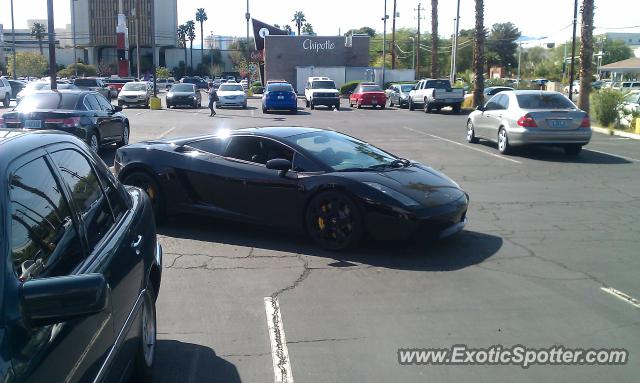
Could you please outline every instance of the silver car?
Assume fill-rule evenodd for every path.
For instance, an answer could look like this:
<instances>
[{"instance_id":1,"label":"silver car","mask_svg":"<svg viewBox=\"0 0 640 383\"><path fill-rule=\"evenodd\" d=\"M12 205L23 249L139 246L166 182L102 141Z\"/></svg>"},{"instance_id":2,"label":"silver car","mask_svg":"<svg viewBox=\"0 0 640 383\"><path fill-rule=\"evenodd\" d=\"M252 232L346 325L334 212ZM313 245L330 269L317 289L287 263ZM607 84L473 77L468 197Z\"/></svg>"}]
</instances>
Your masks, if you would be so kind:
<instances>
[{"instance_id":1,"label":"silver car","mask_svg":"<svg viewBox=\"0 0 640 383\"><path fill-rule=\"evenodd\" d=\"M588 115L561 93L549 91L518 90L502 92L492 97L484 106L480 106L469 115L467 122L467 141L474 144L481 138L497 142L500 153L507 154L513 146L536 144L559 146L563 147L567 155L577 155L584 145L588 144L591 138L591 127Z\"/></svg>"}]
</instances>

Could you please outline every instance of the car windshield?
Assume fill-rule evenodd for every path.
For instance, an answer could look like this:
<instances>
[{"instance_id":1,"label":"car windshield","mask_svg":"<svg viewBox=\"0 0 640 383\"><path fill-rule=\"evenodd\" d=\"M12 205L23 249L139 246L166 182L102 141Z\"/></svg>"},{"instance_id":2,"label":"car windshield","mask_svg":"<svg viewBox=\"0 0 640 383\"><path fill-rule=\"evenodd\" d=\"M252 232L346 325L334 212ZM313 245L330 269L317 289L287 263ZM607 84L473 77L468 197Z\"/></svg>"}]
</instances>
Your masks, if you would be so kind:
<instances>
[{"instance_id":1,"label":"car windshield","mask_svg":"<svg viewBox=\"0 0 640 383\"><path fill-rule=\"evenodd\" d=\"M450 89L451 87L449 80L427 80L425 88L430 89L428 88L443 89Z\"/></svg>"},{"instance_id":2,"label":"car windshield","mask_svg":"<svg viewBox=\"0 0 640 383\"><path fill-rule=\"evenodd\" d=\"M541 93L518 94L516 97L519 105L523 109L549 109L553 110L572 109L576 109L575 105L564 96L556 93Z\"/></svg>"},{"instance_id":3,"label":"car windshield","mask_svg":"<svg viewBox=\"0 0 640 383\"><path fill-rule=\"evenodd\" d=\"M292 86L289 84L269 84L267 90L270 92L274 91L287 92L292 92L293 90Z\"/></svg>"},{"instance_id":4,"label":"car windshield","mask_svg":"<svg viewBox=\"0 0 640 383\"><path fill-rule=\"evenodd\" d=\"M362 86L362 91L365 92L378 92L382 91L381 87L376 85L365 85L367 86Z\"/></svg>"},{"instance_id":5,"label":"car windshield","mask_svg":"<svg viewBox=\"0 0 640 383\"><path fill-rule=\"evenodd\" d=\"M15 110L19 112L27 112L38 109L48 109L71 110L75 110L78 99L78 93L48 92L45 93L36 93L26 96L18 105Z\"/></svg>"},{"instance_id":6,"label":"car windshield","mask_svg":"<svg viewBox=\"0 0 640 383\"><path fill-rule=\"evenodd\" d=\"M350 169L365 169L373 167L389 165L398 158L364 142L356 139L336 132L328 131L319 131L317 132L307 133L292 137L294 142L314 156L321 162L336 171L342 171Z\"/></svg>"},{"instance_id":7,"label":"car windshield","mask_svg":"<svg viewBox=\"0 0 640 383\"><path fill-rule=\"evenodd\" d=\"M243 91L243 89L242 85L230 84L225 84L220 86L219 91Z\"/></svg>"},{"instance_id":8,"label":"car windshield","mask_svg":"<svg viewBox=\"0 0 640 383\"><path fill-rule=\"evenodd\" d=\"M405 85L401 85L401 88L402 92L410 92L413 88L416 85L412 84L403 84Z\"/></svg>"},{"instance_id":9,"label":"car windshield","mask_svg":"<svg viewBox=\"0 0 640 383\"><path fill-rule=\"evenodd\" d=\"M194 86L189 84L176 84L171 87L171 91L174 92L193 92L194 90Z\"/></svg>"},{"instance_id":10,"label":"car windshield","mask_svg":"<svg viewBox=\"0 0 640 383\"><path fill-rule=\"evenodd\" d=\"M39 90L45 87L49 83L41 82L31 82L26 85L24 89L27 91L32 91Z\"/></svg>"},{"instance_id":11,"label":"car windshield","mask_svg":"<svg viewBox=\"0 0 640 383\"><path fill-rule=\"evenodd\" d=\"M635 93L631 93L627 94L624 98L624 101L630 103L638 103L640 100L640 93L637 93L633 92Z\"/></svg>"},{"instance_id":12,"label":"car windshield","mask_svg":"<svg viewBox=\"0 0 640 383\"><path fill-rule=\"evenodd\" d=\"M74 83L76 86L89 87L93 87L97 86L97 80L95 79L81 78L77 78L79 79L75 79Z\"/></svg>"},{"instance_id":13,"label":"car windshield","mask_svg":"<svg viewBox=\"0 0 640 383\"><path fill-rule=\"evenodd\" d=\"M142 83L130 82L128 83L127 83L123 86L122 90L127 91L146 91L147 87L146 83Z\"/></svg>"},{"instance_id":14,"label":"car windshield","mask_svg":"<svg viewBox=\"0 0 640 383\"><path fill-rule=\"evenodd\" d=\"M312 89L336 89L336 87L334 82L329 80L324 80L326 81L316 81L312 82Z\"/></svg>"}]
</instances>

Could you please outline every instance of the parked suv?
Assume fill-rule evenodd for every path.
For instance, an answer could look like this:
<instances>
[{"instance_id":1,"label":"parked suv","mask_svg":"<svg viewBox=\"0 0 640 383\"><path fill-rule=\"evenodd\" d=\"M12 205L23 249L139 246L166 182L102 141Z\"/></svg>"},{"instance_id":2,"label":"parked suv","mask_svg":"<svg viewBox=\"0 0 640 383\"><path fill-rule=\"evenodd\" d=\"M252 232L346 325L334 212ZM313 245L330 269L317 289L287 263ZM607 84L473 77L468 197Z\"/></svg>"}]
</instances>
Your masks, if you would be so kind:
<instances>
[{"instance_id":1,"label":"parked suv","mask_svg":"<svg viewBox=\"0 0 640 383\"><path fill-rule=\"evenodd\" d=\"M0 101L3 105L5 108L9 107L12 94L12 89L10 84L7 79L3 78L0 78Z\"/></svg>"},{"instance_id":2,"label":"parked suv","mask_svg":"<svg viewBox=\"0 0 640 383\"><path fill-rule=\"evenodd\" d=\"M99 93L106 98L109 99L111 98L111 92L108 86L99 78L77 78L73 81L74 85L83 90L88 90L95 91Z\"/></svg>"},{"instance_id":3,"label":"parked suv","mask_svg":"<svg viewBox=\"0 0 640 383\"><path fill-rule=\"evenodd\" d=\"M334 81L327 77L309 77L305 87L304 95L305 93L306 106L312 109L319 105L334 107L338 110L340 106L340 97Z\"/></svg>"},{"instance_id":4,"label":"parked suv","mask_svg":"<svg viewBox=\"0 0 640 383\"><path fill-rule=\"evenodd\" d=\"M27 132L0 130L0 189L4 191L0 199L3 222L0 226L0 279L0 344L6 345L0 355L0 379L4 382L102 382L123 381L132 373L136 382L149 380L154 362L156 339L156 317L155 304L160 286L162 265L162 249L157 242L153 211L148 197L142 189L122 185L116 180L101 159L77 138L71 135L52 131Z\"/></svg>"}]
</instances>

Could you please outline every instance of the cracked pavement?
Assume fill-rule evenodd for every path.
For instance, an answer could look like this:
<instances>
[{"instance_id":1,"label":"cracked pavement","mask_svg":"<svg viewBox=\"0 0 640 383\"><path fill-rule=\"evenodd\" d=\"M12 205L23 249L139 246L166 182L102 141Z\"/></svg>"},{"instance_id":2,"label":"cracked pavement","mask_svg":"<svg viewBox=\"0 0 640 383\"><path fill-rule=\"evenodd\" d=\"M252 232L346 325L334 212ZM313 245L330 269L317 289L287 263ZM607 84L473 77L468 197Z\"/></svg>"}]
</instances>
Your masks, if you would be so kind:
<instances>
[{"instance_id":1,"label":"cracked pavement","mask_svg":"<svg viewBox=\"0 0 640 383\"><path fill-rule=\"evenodd\" d=\"M158 349L156 382L272 382L274 373L263 298L278 298L294 380L300 382L459 382L538 381L635 382L640 374L640 325L638 309L600 290L605 285L640 299L640 257L640 163L587 149L640 159L640 142L616 139L594 133L593 141L578 158L567 158L560 150L547 148L520 149L513 155L514 163L408 130L402 126L464 144L465 117L398 110L352 110L345 107L340 113L319 109L308 115L263 117L257 109L220 111L221 118L206 118L206 111L150 111L137 116L130 113L132 142L155 137L177 125L169 136L197 135L214 129L272 125L304 125L335 129L359 137L398 155L428 164L456 180L470 195L469 224L464 233L440 243L379 243L366 241L360 249L347 253L331 253L316 248L305 239L291 234L246 225L196 217L176 217L158 230L164 250L164 272L158 304ZM444 348L461 343L480 348L496 344L547 347L558 344L586 348L617 347L631 351L628 365L590 367L536 366L531 368L471 366L400 366L397 362L397 348L424 347ZM498 151L492 144L481 143L473 147L494 154ZM258 107L258 100L250 100L250 106Z\"/></svg>"}]
</instances>

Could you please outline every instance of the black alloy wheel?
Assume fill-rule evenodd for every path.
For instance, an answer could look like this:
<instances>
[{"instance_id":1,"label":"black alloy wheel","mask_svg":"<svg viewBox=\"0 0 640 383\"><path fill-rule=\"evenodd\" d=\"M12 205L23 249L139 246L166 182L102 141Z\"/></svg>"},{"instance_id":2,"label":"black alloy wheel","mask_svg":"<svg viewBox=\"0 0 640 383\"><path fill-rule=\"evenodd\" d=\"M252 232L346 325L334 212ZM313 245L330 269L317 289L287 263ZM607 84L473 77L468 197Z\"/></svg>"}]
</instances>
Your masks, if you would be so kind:
<instances>
[{"instance_id":1,"label":"black alloy wheel","mask_svg":"<svg viewBox=\"0 0 640 383\"><path fill-rule=\"evenodd\" d=\"M363 227L361 215L355 203L349 196L341 192L333 191L326 191L320 193L313 198L308 205L305 218L307 231L312 240L325 249L336 251L347 249L356 245L363 235Z\"/></svg>"}]
</instances>

